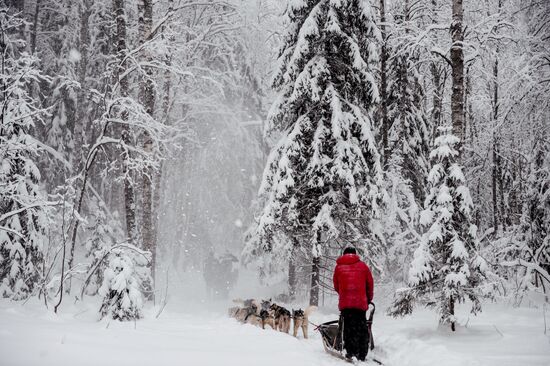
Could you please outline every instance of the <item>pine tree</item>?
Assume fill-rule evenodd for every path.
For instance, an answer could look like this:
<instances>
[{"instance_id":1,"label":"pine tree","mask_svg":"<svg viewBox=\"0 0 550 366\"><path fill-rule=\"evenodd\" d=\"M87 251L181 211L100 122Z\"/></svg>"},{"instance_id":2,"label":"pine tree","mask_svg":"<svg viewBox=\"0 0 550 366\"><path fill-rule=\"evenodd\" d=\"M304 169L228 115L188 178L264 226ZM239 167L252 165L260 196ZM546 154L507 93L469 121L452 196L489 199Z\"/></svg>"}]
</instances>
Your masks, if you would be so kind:
<instances>
[{"instance_id":1,"label":"pine tree","mask_svg":"<svg viewBox=\"0 0 550 366\"><path fill-rule=\"evenodd\" d=\"M397 283L401 283L407 279L408 266L412 257L412 251L420 236L418 221L419 223L420 206L408 180L404 179L399 166L391 161L385 175L385 190L384 209L379 221L378 227L380 231L377 236L382 248L378 263L374 263L374 268L381 269L380 278L385 277Z\"/></svg>"},{"instance_id":2,"label":"pine tree","mask_svg":"<svg viewBox=\"0 0 550 366\"><path fill-rule=\"evenodd\" d=\"M382 52L386 54L385 69L380 72L384 74L384 82L381 81L381 88L386 88L379 111L380 119L385 117L388 121L380 134L387 145L385 171L386 191L388 195L381 223L384 233L385 261L386 273L398 282L406 275L406 269L412 255L412 243L417 242L419 236L418 232L419 208L425 199L429 166L428 160L430 136L424 102L424 92L419 73L419 61L420 47L410 33L410 29L417 23L418 19L411 19L410 3L406 0L402 2L395 2L390 10L390 26L386 26L387 35ZM381 22L385 17L384 1L380 1Z\"/></svg>"},{"instance_id":3,"label":"pine tree","mask_svg":"<svg viewBox=\"0 0 550 366\"><path fill-rule=\"evenodd\" d=\"M143 300L142 287L144 280L150 280L148 275L144 278L143 273L150 273L146 266L148 261L142 256L150 253L141 252L136 248L132 246L124 247L116 246L107 250L107 264L103 273L103 282L97 293L104 298L99 312L102 317L108 316L113 319L122 321L138 319L142 317Z\"/></svg>"},{"instance_id":4,"label":"pine tree","mask_svg":"<svg viewBox=\"0 0 550 366\"><path fill-rule=\"evenodd\" d=\"M472 312L475 313L481 310L481 299L483 295L483 280L486 269L485 261L477 254L476 233L477 228L470 222L473 205L461 166L457 163L458 153L456 149L459 139L450 133L449 128L442 128L440 136L436 138L434 148L430 155L432 166L428 178L430 190L425 202L425 208L421 215L421 224L428 229L415 253L409 273L408 288L399 291L391 313L395 315L404 315L412 312L414 302L422 301L439 309L441 323L450 323L453 331L455 330L455 305L468 298L472 303Z\"/></svg>"},{"instance_id":5,"label":"pine tree","mask_svg":"<svg viewBox=\"0 0 550 366\"><path fill-rule=\"evenodd\" d=\"M25 52L25 42L19 38L19 31L24 25L24 21L10 13L10 9L0 8L0 59L2 67L0 71L0 194L0 295L18 300L29 296L42 278L43 256L42 248L47 220L45 208L46 202L39 188L40 172L35 162L38 158L39 149L31 133L36 124L41 122L45 112L28 92L28 85L35 82L48 81L37 68L37 59Z\"/></svg>"},{"instance_id":6,"label":"pine tree","mask_svg":"<svg viewBox=\"0 0 550 366\"><path fill-rule=\"evenodd\" d=\"M426 178L429 167L428 160L429 132L426 115L423 108L422 101L423 94L416 68L413 64L416 58L408 52L402 51L407 45L398 43L392 48L396 53L390 60L388 68L388 117L390 124L388 142L391 153L390 164L398 165L403 177L409 181L418 203L422 203L425 197Z\"/></svg>"},{"instance_id":7,"label":"pine tree","mask_svg":"<svg viewBox=\"0 0 550 366\"><path fill-rule=\"evenodd\" d=\"M86 256L93 259L88 266L88 270L89 276L84 284L87 295L95 295L102 284L103 280L103 274L106 264L104 260L107 254L109 249L113 247L124 238L124 231L120 225L116 224L121 222L117 214L109 215L104 204L97 199L92 199L88 204L90 213L89 221L85 228L88 236L85 242Z\"/></svg>"},{"instance_id":8,"label":"pine tree","mask_svg":"<svg viewBox=\"0 0 550 366\"><path fill-rule=\"evenodd\" d=\"M376 43L380 38L371 7L365 2L357 0L330 1L324 0L293 2L288 10L290 25L284 40L273 85L279 94L268 115L267 133L281 132L282 136L269 157L260 191L265 201L255 236L260 250L270 251L273 237L282 232L288 237L301 239L304 245L309 245L313 264L313 278L310 302L316 304L318 297L319 259L326 249L323 244L330 240L344 239L355 243L367 234L369 218L378 215L382 183L380 157L373 134L372 112L379 98L374 72L377 60Z\"/></svg>"}]
</instances>

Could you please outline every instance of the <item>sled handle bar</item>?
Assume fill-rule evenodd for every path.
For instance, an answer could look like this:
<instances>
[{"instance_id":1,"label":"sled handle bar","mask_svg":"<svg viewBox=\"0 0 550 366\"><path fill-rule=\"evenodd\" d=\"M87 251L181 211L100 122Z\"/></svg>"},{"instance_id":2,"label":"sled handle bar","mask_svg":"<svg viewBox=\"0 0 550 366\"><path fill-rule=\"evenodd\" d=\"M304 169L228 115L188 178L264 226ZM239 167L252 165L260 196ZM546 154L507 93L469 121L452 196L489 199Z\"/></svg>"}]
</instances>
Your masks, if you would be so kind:
<instances>
[{"instance_id":1,"label":"sled handle bar","mask_svg":"<svg viewBox=\"0 0 550 366\"><path fill-rule=\"evenodd\" d=\"M315 327L315 330L318 330L320 327L325 326L336 324L340 321L339 320L336 320L327 322L324 323L319 325L311 322L312 321L308 321L311 325ZM375 311L376 307L374 303L373 302L369 302L369 306L372 306L372 310L369 315L369 317L367 321L370 324L372 324L373 318Z\"/></svg>"},{"instance_id":2,"label":"sled handle bar","mask_svg":"<svg viewBox=\"0 0 550 366\"><path fill-rule=\"evenodd\" d=\"M374 314L376 309L376 307L374 303L373 302L369 302L369 307L372 306L372 311L370 313L368 320L371 324L372 323Z\"/></svg>"}]
</instances>

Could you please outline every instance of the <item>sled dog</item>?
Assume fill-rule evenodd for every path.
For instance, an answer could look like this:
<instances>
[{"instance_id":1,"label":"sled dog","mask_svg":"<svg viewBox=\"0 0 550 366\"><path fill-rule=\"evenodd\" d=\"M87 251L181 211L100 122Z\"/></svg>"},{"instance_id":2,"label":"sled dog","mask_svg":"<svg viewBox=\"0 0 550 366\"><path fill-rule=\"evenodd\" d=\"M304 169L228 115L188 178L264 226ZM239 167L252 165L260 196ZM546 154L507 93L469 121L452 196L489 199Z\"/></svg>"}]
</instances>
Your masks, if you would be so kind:
<instances>
[{"instance_id":1,"label":"sled dog","mask_svg":"<svg viewBox=\"0 0 550 366\"><path fill-rule=\"evenodd\" d=\"M292 318L294 319L293 336L297 338L298 331L301 327L303 334L304 338L307 339L308 337L308 322L309 324L308 318L311 313L318 308L315 306L309 306L305 310L300 309L292 311Z\"/></svg>"},{"instance_id":2,"label":"sled dog","mask_svg":"<svg viewBox=\"0 0 550 366\"><path fill-rule=\"evenodd\" d=\"M290 329L291 315L290 311L285 308L273 303L270 307L270 311L272 312L274 319L274 323L276 331L277 330L288 334Z\"/></svg>"},{"instance_id":3,"label":"sled dog","mask_svg":"<svg viewBox=\"0 0 550 366\"><path fill-rule=\"evenodd\" d=\"M260 310L264 310L268 311L270 309L271 303L272 305L271 299L267 300L263 300L261 301Z\"/></svg>"},{"instance_id":4,"label":"sled dog","mask_svg":"<svg viewBox=\"0 0 550 366\"><path fill-rule=\"evenodd\" d=\"M241 308L239 307L231 307L228 309L228 313L229 317L231 317L236 318L237 314Z\"/></svg>"},{"instance_id":5,"label":"sled dog","mask_svg":"<svg viewBox=\"0 0 550 366\"><path fill-rule=\"evenodd\" d=\"M243 322L246 324L250 324L256 326L261 326L263 325L262 320L262 318L254 312L250 313L245 317L245 318Z\"/></svg>"},{"instance_id":6,"label":"sled dog","mask_svg":"<svg viewBox=\"0 0 550 366\"><path fill-rule=\"evenodd\" d=\"M262 309L260 312L261 325L262 329L265 329L265 326L268 325L273 329L275 329L275 319L273 315L270 311Z\"/></svg>"},{"instance_id":7,"label":"sled dog","mask_svg":"<svg viewBox=\"0 0 550 366\"><path fill-rule=\"evenodd\" d=\"M255 315L253 316L258 317L260 316L256 314L257 310L255 306L252 306L248 307L233 307L228 310L229 315L233 317L240 322L244 323L248 322L250 316Z\"/></svg>"}]
</instances>

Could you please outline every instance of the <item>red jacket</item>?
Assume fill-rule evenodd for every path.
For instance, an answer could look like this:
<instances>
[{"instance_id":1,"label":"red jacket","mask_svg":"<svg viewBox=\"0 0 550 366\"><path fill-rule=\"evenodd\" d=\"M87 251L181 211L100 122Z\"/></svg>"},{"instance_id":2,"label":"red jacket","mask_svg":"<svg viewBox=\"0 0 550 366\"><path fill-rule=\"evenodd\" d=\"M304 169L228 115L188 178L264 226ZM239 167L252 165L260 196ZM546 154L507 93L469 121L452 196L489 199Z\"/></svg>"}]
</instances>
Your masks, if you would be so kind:
<instances>
[{"instance_id":1,"label":"red jacket","mask_svg":"<svg viewBox=\"0 0 550 366\"><path fill-rule=\"evenodd\" d=\"M353 309L368 310L368 304L373 298L373 278L370 269L365 263L361 261L358 255L354 254L345 254L337 259L337 263L333 277L334 288L339 295L339 310L348 309Z\"/></svg>"}]
</instances>

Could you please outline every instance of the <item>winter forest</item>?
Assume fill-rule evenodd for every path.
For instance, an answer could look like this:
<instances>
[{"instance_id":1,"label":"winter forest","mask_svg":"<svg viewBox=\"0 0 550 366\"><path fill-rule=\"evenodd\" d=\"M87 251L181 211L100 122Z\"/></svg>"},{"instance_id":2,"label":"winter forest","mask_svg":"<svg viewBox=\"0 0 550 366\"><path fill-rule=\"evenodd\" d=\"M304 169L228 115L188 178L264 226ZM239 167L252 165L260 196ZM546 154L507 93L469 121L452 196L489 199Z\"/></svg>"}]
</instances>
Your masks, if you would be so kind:
<instances>
[{"instance_id":1,"label":"winter forest","mask_svg":"<svg viewBox=\"0 0 550 366\"><path fill-rule=\"evenodd\" d=\"M152 365L222 365L344 365L326 353L314 325L338 318L338 296L333 287L333 269L344 248L354 246L373 274L376 315L373 325L376 362L388 365L549 365L550 353L550 0L0 0L0 365ZM237 299L268 299L293 309L318 306L310 321L309 339L299 339L237 322L226 315Z\"/></svg>"}]
</instances>

